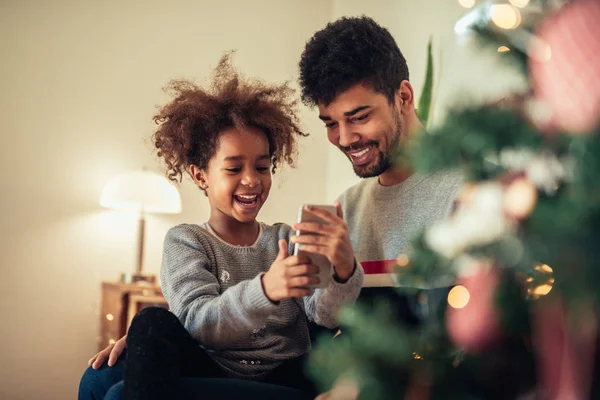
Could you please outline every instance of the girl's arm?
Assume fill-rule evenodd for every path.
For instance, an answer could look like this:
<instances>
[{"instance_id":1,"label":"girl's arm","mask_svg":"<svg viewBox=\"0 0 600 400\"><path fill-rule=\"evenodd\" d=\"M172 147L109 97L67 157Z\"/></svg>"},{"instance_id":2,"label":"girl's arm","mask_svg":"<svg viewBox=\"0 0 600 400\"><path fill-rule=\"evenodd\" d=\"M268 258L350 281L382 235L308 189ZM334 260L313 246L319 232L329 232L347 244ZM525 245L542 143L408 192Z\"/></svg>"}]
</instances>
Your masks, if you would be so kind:
<instances>
[{"instance_id":1,"label":"girl's arm","mask_svg":"<svg viewBox=\"0 0 600 400\"><path fill-rule=\"evenodd\" d=\"M230 344L251 334L254 329L261 326L278 306L267 298L261 284L261 274L252 279L240 282L221 293L219 281L208 269L209 260L203 247L198 240L197 235L185 226L177 226L169 231L165 239L163 262L161 272L162 289L172 311L179 319L191 335L206 347L213 349L223 348Z\"/></svg>"}]
</instances>

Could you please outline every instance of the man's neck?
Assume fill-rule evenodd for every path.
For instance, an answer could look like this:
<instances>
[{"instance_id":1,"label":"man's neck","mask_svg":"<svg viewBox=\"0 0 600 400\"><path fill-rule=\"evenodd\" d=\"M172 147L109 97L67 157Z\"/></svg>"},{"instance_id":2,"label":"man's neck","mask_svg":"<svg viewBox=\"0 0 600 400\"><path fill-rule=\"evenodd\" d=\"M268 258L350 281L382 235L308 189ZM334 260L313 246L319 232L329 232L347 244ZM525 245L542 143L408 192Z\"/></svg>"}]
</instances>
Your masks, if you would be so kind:
<instances>
[{"instance_id":1,"label":"man's neck","mask_svg":"<svg viewBox=\"0 0 600 400\"><path fill-rule=\"evenodd\" d=\"M378 179L380 185L385 186L392 186L401 183L411 176L414 172L409 168L391 167L387 170L379 175Z\"/></svg>"}]
</instances>

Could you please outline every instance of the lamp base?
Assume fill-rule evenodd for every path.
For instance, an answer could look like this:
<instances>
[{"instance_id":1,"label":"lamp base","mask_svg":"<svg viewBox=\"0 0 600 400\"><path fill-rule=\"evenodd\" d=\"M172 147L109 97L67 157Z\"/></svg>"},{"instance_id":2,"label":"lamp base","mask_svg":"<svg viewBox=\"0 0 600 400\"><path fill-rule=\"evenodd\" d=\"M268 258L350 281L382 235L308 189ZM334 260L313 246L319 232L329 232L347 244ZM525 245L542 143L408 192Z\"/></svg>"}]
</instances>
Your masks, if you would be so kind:
<instances>
[{"instance_id":1,"label":"lamp base","mask_svg":"<svg viewBox=\"0 0 600 400\"><path fill-rule=\"evenodd\" d=\"M120 282L126 284L141 283L152 284L156 284L156 277L154 274L150 274L139 272L135 272L133 273L121 273Z\"/></svg>"}]
</instances>

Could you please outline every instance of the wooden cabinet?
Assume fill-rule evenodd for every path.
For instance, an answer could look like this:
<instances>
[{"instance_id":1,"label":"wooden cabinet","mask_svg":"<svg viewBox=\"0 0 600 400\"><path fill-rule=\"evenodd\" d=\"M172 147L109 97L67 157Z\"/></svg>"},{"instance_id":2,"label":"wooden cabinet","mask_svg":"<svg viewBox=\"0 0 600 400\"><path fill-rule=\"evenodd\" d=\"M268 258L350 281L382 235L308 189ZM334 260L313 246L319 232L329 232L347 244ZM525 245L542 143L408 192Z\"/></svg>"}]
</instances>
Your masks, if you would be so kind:
<instances>
[{"instance_id":1,"label":"wooden cabinet","mask_svg":"<svg viewBox=\"0 0 600 400\"><path fill-rule=\"evenodd\" d=\"M102 293L100 321L100 334L98 344L98 349L101 350L110 344L122 337L126 332L134 316L143 308L156 306L161 307L168 308L167 302L162 295L160 287L153 284L142 282L127 284L115 282L102 282Z\"/></svg>"}]
</instances>

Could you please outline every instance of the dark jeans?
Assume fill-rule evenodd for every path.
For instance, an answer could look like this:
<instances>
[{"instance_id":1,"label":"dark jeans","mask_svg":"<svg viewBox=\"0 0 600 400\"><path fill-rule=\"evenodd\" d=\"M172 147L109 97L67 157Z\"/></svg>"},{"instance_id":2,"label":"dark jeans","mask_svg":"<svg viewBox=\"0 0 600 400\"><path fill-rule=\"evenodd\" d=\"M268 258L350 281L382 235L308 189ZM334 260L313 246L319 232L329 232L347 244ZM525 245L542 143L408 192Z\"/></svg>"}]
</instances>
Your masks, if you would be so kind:
<instances>
[{"instance_id":1,"label":"dark jeans","mask_svg":"<svg viewBox=\"0 0 600 400\"><path fill-rule=\"evenodd\" d=\"M424 291L427 301L423 302L424 297L423 291L409 291L400 294L396 288L363 288L358 301L372 305L375 301L384 299L390 302L396 318L410 325L416 325L432 314L443 313L449 288L437 289ZM125 367L125 352L113 367L108 367L105 363L99 370L93 370L90 366L85 372L81 380L79 390L79 400L102 400L112 386L122 381ZM212 393L219 393L223 400L229 396L222 389L225 385L219 387L218 380L195 380L183 378L180 383L180 388L175 393L183 393L180 397L171 396L171 398L197 398L191 393L201 393L212 390ZM289 386L296 387L297 383L286 383L287 377L297 377L306 382L302 369L303 359L295 361L298 365L294 365L294 361L280 368L283 373L277 371L269 380ZM191 339L180 323L172 318L172 314L168 313L165 321L170 321L177 335L182 336L184 342L189 344ZM252 392L250 387L244 389L251 399L254 393L260 399L258 387ZM153 314L165 315L162 311L145 311L142 315L148 316L151 320ZM211 359L207 362L211 367L207 375L211 377L216 369ZM199 347L194 341L191 349L194 354L199 354ZM226 386L227 390L235 391L240 381L232 385ZM111 392L121 393L123 389L122 384ZM284 397L289 400L293 397L292 390ZM308 382L309 392L314 391L314 387ZM169 323L160 322L157 327L163 325L169 327ZM174 369L182 373L180 365L176 365ZM185 349L188 345L176 346L180 349ZM200 359L206 359L206 354L200 354ZM284 371L291 370L289 374ZM184 373L186 369L184 361ZM192 364L192 370L196 367Z\"/></svg>"},{"instance_id":2,"label":"dark jeans","mask_svg":"<svg viewBox=\"0 0 600 400\"><path fill-rule=\"evenodd\" d=\"M175 391L169 395L168 400L218 399L223 400L238 400L242 398L250 400L278 400L282 399L289 400L313 400L314 396L284 386L232 379L190 378L181 378ZM109 367L105 364L100 368L95 370L90 367L86 370L81 380L79 388L79 400L123 400L123 375L126 356L124 352L113 367Z\"/></svg>"},{"instance_id":3,"label":"dark jeans","mask_svg":"<svg viewBox=\"0 0 600 400\"><path fill-rule=\"evenodd\" d=\"M119 357L117 362L114 366L110 367L105 363L99 369L94 370L91 366L87 368L82 377L79 385L78 398L80 400L103 400L111 387L119 382L123 380L123 374L125 365L126 351Z\"/></svg>"},{"instance_id":4,"label":"dark jeans","mask_svg":"<svg viewBox=\"0 0 600 400\"><path fill-rule=\"evenodd\" d=\"M203 399L236 400L242 399L253 400L313 400L314 396L305 393L294 389L283 386L236 379L204 378L181 378L175 391L169 395L168 400L192 400ZM120 381L109 390L103 400L123 400L123 381Z\"/></svg>"},{"instance_id":5,"label":"dark jeans","mask_svg":"<svg viewBox=\"0 0 600 400\"><path fill-rule=\"evenodd\" d=\"M175 315L165 309L156 307L144 309L134 318L128 332L127 341L128 352L125 367L123 393L125 400L152 400L167 399L174 394L182 377L226 378L226 374L219 366L191 336L179 321ZM317 395L316 388L304 373L305 356L297 358L287 361L268 375L263 382L295 388L311 395Z\"/></svg>"}]
</instances>

